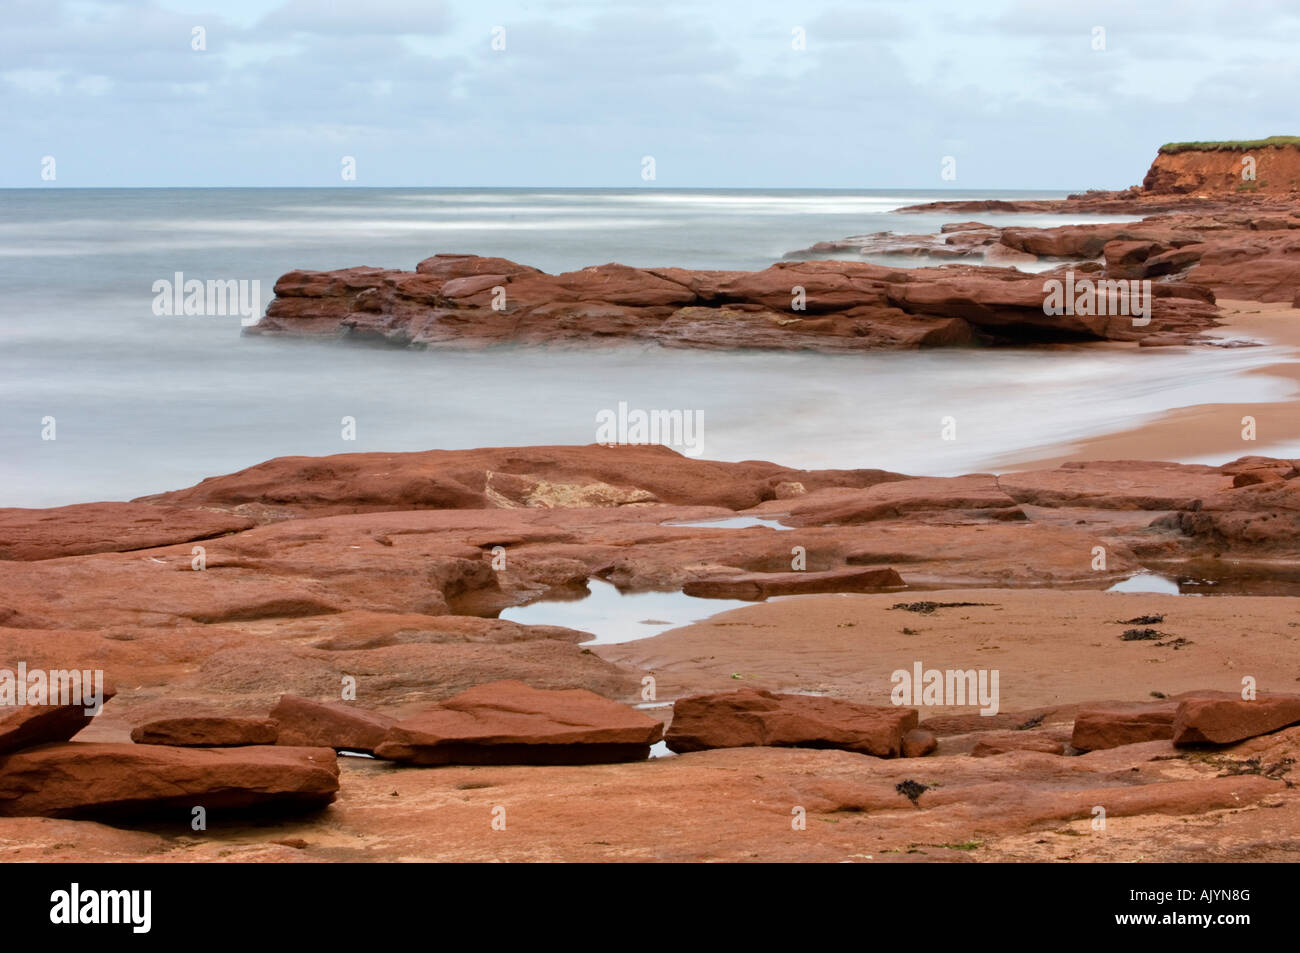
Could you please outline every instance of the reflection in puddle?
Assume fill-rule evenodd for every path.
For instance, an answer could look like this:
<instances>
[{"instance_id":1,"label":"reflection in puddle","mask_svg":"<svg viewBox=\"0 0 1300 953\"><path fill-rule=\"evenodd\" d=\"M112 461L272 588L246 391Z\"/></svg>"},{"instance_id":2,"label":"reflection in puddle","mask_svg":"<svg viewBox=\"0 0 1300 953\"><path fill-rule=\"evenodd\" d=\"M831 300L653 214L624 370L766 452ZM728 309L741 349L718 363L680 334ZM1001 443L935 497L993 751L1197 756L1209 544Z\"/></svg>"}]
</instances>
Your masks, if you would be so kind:
<instances>
[{"instance_id":1,"label":"reflection in puddle","mask_svg":"<svg viewBox=\"0 0 1300 953\"><path fill-rule=\"evenodd\" d=\"M787 526L774 519L745 516L695 521L665 523L662 525L671 526L731 529L739 529L757 526L763 526L778 530L792 530L796 527Z\"/></svg>"},{"instance_id":2,"label":"reflection in puddle","mask_svg":"<svg viewBox=\"0 0 1300 953\"><path fill-rule=\"evenodd\" d=\"M1176 595L1181 594L1178 582L1170 578L1150 572L1142 572L1134 575L1113 585L1105 591L1111 592L1134 593L1150 593Z\"/></svg>"},{"instance_id":3,"label":"reflection in puddle","mask_svg":"<svg viewBox=\"0 0 1300 953\"><path fill-rule=\"evenodd\" d=\"M499 618L527 625L554 625L592 632L596 638L581 644L586 646L623 643L655 636L665 631L705 619L731 609L755 605L747 601L691 597L679 591L622 593L613 585L600 579L590 578L588 584L591 594L578 600L542 601L503 610Z\"/></svg>"}]
</instances>

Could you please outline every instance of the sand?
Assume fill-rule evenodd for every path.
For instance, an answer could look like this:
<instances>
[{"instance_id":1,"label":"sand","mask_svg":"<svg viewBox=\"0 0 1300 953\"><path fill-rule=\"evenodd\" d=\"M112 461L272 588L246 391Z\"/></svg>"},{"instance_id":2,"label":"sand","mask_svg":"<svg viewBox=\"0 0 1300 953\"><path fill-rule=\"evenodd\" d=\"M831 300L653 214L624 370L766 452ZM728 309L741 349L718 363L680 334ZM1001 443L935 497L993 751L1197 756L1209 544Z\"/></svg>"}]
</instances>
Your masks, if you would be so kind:
<instances>
[{"instance_id":1,"label":"sand","mask_svg":"<svg viewBox=\"0 0 1300 953\"><path fill-rule=\"evenodd\" d=\"M999 670L1000 710L1006 712L1108 699L1137 701L1199 689L1240 692L1243 676L1254 676L1260 690L1295 693L1300 675L1300 629L1294 597L1200 596L1043 589L963 589L920 593L818 595L779 599L732 611L643 640L595 648L602 657L653 673L661 700L684 694L749 686L778 691L817 692L869 705L889 705L892 673L921 661L925 668ZM1181 647L1121 639L1127 620L1152 614L1166 617L1151 626L1166 636L1158 641L1187 640ZM921 599L937 602L975 602L989 605L938 609L928 615L890 607ZM971 713L974 708L921 708L922 719L934 714Z\"/></svg>"}]
</instances>

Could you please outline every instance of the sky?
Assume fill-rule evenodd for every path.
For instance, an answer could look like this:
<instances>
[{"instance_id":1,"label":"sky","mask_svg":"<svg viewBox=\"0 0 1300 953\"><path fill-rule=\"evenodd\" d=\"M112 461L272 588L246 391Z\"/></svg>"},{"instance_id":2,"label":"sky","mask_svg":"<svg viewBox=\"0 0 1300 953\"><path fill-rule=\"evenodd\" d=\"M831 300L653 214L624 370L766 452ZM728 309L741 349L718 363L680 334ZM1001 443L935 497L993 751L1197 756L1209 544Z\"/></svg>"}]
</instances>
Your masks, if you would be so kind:
<instances>
[{"instance_id":1,"label":"sky","mask_svg":"<svg viewBox=\"0 0 1300 953\"><path fill-rule=\"evenodd\" d=\"M629 0L363 0L3 0L0 36L0 188L237 186L1034 189L1122 188L1138 182L1163 141L1300 134L1300 4L1293 0L836 0L825 2Z\"/></svg>"}]
</instances>

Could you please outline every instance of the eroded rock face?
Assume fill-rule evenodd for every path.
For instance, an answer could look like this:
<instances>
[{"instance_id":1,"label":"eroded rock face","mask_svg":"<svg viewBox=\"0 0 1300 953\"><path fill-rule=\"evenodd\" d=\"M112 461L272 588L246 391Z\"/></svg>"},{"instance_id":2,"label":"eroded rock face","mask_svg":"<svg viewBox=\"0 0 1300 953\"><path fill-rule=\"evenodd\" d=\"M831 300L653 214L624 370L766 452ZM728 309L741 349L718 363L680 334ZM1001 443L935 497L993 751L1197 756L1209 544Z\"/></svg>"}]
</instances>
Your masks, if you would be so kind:
<instances>
[{"instance_id":1,"label":"eroded rock face","mask_svg":"<svg viewBox=\"0 0 1300 953\"><path fill-rule=\"evenodd\" d=\"M1235 196L1245 190L1252 192L1286 194L1300 192L1300 148L1294 145L1278 146L1263 145L1246 149L1187 150L1172 152L1160 151L1143 180L1143 189L1150 193L1186 194L1191 193L1216 193ZM1243 159L1248 157L1253 161L1255 175L1250 180L1243 177Z\"/></svg>"},{"instance_id":2,"label":"eroded rock face","mask_svg":"<svg viewBox=\"0 0 1300 953\"><path fill-rule=\"evenodd\" d=\"M265 808L311 810L332 802L339 785L335 754L331 749L264 746L202 749L158 745L64 742L23 749L0 758L0 815L66 817L164 816L201 807L210 810Z\"/></svg>"},{"instance_id":3,"label":"eroded rock face","mask_svg":"<svg viewBox=\"0 0 1300 953\"><path fill-rule=\"evenodd\" d=\"M710 749L754 746L834 748L881 757L896 757L902 753L904 736L918 727L918 715L915 709L861 705L835 699L743 689L735 692L693 696L674 702L673 717L666 739L668 747L677 753Z\"/></svg>"},{"instance_id":4,"label":"eroded rock face","mask_svg":"<svg viewBox=\"0 0 1300 953\"><path fill-rule=\"evenodd\" d=\"M395 724L374 751L379 758L420 765L471 764L589 764L643 760L662 735L662 723L638 711L584 690L552 691L536 689L521 682L506 681L480 685L418 715Z\"/></svg>"}]
</instances>

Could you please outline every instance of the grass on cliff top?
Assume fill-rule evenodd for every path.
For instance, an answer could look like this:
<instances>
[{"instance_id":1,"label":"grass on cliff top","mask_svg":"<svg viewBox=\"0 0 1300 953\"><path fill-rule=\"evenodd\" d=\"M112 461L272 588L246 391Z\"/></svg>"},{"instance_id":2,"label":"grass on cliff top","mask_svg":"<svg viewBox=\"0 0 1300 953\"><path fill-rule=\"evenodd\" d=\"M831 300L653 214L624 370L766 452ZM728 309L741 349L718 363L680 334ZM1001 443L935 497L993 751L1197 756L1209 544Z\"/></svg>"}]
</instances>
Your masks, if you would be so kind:
<instances>
[{"instance_id":1,"label":"grass on cliff top","mask_svg":"<svg viewBox=\"0 0 1300 953\"><path fill-rule=\"evenodd\" d=\"M1167 143L1158 148L1160 154L1175 154L1192 151L1216 152L1221 151L1242 151L1277 146L1300 146L1300 136L1275 136L1267 138L1251 140L1197 141Z\"/></svg>"}]
</instances>

